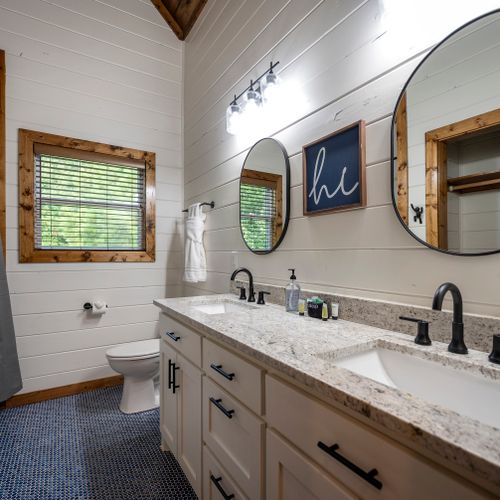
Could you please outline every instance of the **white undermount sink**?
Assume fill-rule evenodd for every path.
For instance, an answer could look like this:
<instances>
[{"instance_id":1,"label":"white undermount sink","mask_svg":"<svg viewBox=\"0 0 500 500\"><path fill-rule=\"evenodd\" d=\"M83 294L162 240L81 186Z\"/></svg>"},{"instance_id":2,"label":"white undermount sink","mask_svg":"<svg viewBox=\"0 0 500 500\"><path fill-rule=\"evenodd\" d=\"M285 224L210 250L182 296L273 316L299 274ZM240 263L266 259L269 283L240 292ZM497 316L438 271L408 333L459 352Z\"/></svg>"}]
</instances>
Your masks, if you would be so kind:
<instances>
[{"instance_id":1,"label":"white undermount sink","mask_svg":"<svg viewBox=\"0 0 500 500\"><path fill-rule=\"evenodd\" d=\"M334 365L347 369L359 375L364 376L386 385L414 395L429 402L452 410L463 415L470 417L500 429L500 380L496 380L463 370L459 370L449 366L445 366L436 361L421 358L408 354L380 347L375 347L365 351L334 360Z\"/></svg>"},{"instance_id":2,"label":"white undermount sink","mask_svg":"<svg viewBox=\"0 0 500 500\"><path fill-rule=\"evenodd\" d=\"M249 305L249 304L230 301L216 301L193 305L193 309L210 315L247 312L251 310L256 309L256 306Z\"/></svg>"}]
</instances>

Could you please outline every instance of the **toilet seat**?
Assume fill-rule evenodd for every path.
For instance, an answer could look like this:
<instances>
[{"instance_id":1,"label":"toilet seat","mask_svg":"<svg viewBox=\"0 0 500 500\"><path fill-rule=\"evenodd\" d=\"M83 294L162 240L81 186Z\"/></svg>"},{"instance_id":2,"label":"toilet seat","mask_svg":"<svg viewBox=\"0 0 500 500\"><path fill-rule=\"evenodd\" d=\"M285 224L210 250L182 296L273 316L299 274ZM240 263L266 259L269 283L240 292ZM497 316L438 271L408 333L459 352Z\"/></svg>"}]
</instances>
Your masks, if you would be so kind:
<instances>
[{"instance_id":1,"label":"toilet seat","mask_svg":"<svg viewBox=\"0 0 500 500\"><path fill-rule=\"evenodd\" d=\"M160 339L152 339L148 340L128 343L117 346L110 349L106 352L106 357L115 359L132 360L148 359L159 356L160 346Z\"/></svg>"}]
</instances>

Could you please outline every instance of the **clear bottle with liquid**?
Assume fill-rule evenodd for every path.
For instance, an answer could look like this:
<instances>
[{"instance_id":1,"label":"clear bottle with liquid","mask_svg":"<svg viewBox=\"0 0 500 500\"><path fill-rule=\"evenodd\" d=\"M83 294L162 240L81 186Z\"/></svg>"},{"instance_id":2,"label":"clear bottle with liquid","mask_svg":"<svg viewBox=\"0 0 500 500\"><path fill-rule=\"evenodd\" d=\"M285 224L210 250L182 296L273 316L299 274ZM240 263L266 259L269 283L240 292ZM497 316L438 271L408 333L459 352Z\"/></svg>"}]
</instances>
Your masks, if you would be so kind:
<instances>
[{"instance_id":1,"label":"clear bottle with liquid","mask_svg":"<svg viewBox=\"0 0 500 500\"><path fill-rule=\"evenodd\" d=\"M298 308L298 304L300 296L300 285L296 282L295 269L289 269L292 273L290 277L290 282L285 291L285 306L287 312L297 312Z\"/></svg>"}]
</instances>

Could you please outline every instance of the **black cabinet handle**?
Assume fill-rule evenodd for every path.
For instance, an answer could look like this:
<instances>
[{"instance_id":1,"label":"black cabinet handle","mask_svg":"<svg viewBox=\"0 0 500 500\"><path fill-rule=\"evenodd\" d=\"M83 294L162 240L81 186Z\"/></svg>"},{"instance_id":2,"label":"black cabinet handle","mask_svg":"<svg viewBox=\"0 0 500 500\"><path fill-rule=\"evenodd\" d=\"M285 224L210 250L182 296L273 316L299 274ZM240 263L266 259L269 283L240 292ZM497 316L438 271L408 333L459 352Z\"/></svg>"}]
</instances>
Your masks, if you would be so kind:
<instances>
[{"instance_id":1,"label":"black cabinet handle","mask_svg":"<svg viewBox=\"0 0 500 500\"><path fill-rule=\"evenodd\" d=\"M227 379L231 381L234 379L235 375L234 373L228 373L222 369L222 365L211 364L210 367L215 371Z\"/></svg>"},{"instance_id":2,"label":"black cabinet handle","mask_svg":"<svg viewBox=\"0 0 500 500\"><path fill-rule=\"evenodd\" d=\"M353 463L336 451L339 449L339 444L334 444L329 446L320 441L317 444L318 447L325 452L330 456L341 463L349 469L369 483L376 488L380 490L382 489L382 483L377 479L375 477L378 473L377 469L371 469L368 473Z\"/></svg>"},{"instance_id":3,"label":"black cabinet handle","mask_svg":"<svg viewBox=\"0 0 500 500\"><path fill-rule=\"evenodd\" d=\"M176 382L176 370L179 370L180 367L176 366L176 364L174 363L172 363L172 391L174 395L176 391L176 389L180 388L180 385L177 385Z\"/></svg>"},{"instance_id":4,"label":"black cabinet handle","mask_svg":"<svg viewBox=\"0 0 500 500\"><path fill-rule=\"evenodd\" d=\"M175 335L175 333L173 332L168 332L169 331L165 332L165 336L166 335L176 342L181 339L180 338L180 337Z\"/></svg>"},{"instance_id":5,"label":"black cabinet handle","mask_svg":"<svg viewBox=\"0 0 500 500\"><path fill-rule=\"evenodd\" d=\"M169 358L168 363L168 389L170 389L172 385L172 368L173 364L171 360Z\"/></svg>"},{"instance_id":6,"label":"black cabinet handle","mask_svg":"<svg viewBox=\"0 0 500 500\"><path fill-rule=\"evenodd\" d=\"M234 494L230 494L228 495L220 484L220 481L222 481L222 477L218 477L216 478L212 473L210 477L210 478L212 482L213 482L220 493L224 499L225 500L232 500L235 496Z\"/></svg>"},{"instance_id":7,"label":"black cabinet handle","mask_svg":"<svg viewBox=\"0 0 500 500\"><path fill-rule=\"evenodd\" d=\"M224 415L230 419L232 418L235 411L236 410L227 410L221 403L222 399L216 399L212 397L210 397L210 402L212 402Z\"/></svg>"}]
</instances>

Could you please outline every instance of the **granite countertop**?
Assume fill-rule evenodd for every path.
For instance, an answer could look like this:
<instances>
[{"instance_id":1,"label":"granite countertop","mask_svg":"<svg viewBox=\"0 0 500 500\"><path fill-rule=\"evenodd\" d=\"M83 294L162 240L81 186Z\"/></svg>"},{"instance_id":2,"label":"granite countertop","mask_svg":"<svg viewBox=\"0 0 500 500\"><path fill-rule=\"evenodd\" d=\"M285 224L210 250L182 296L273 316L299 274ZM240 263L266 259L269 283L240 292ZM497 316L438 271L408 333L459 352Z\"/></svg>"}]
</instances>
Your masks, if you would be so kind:
<instances>
[{"instance_id":1,"label":"granite countertop","mask_svg":"<svg viewBox=\"0 0 500 500\"><path fill-rule=\"evenodd\" d=\"M426 401L410 394L363 377L333 364L332 359L365 350L373 346L385 347L477 374L500 383L500 367L488 362L486 353L471 350L466 357L448 353L446 344L436 342L426 347L416 345L408 335L343 320L323 322L317 319L286 313L283 307L271 304L260 306L241 302L232 295L218 295L164 299L154 301L164 312L203 333L208 337L218 340L292 378L330 399L366 417L407 441L413 442L447 461L469 470L500 488L500 414L498 426L493 427ZM194 307L216 302L234 302L242 307L238 311L225 314L205 314Z\"/></svg>"}]
</instances>

